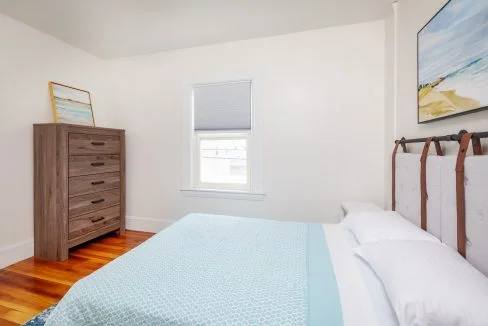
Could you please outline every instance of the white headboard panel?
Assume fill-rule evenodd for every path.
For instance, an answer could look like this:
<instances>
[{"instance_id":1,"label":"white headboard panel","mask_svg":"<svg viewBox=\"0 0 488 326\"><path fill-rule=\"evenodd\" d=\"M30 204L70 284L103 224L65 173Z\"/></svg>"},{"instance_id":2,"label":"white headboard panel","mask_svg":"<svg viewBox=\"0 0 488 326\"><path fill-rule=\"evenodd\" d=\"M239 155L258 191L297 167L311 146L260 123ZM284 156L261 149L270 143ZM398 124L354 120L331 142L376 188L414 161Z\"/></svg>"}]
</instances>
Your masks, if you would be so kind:
<instances>
[{"instance_id":1,"label":"white headboard panel","mask_svg":"<svg viewBox=\"0 0 488 326\"><path fill-rule=\"evenodd\" d=\"M455 249L457 249L457 216L456 193L456 175L455 170L456 160L456 156L446 156L441 158L441 199L440 203L441 215L441 240ZM429 219L429 212L427 212L427 219Z\"/></svg>"},{"instance_id":2,"label":"white headboard panel","mask_svg":"<svg viewBox=\"0 0 488 326\"><path fill-rule=\"evenodd\" d=\"M450 246L457 250L457 216L456 193L456 174L455 170L456 156L443 156L429 155L427 161L427 231L434 235ZM467 260L486 275L488 276L488 155L484 156L467 156L465 162L465 187L466 209L466 232L468 240L467 247ZM397 153L396 160L396 209L400 214L420 227L421 221L420 159L420 154Z\"/></svg>"},{"instance_id":3,"label":"white headboard panel","mask_svg":"<svg viewBox=\"0 0 488 326\"><path fill-rule=\"evenodd\" d=\"M468 156L465 161L465 183L466 205L466 232L468 240L467 249L467 259L476 267L488 275L488 156Z\"/></svg>"},{"instance_id":4,"label":"white headboard panel","mask_svg":"<svg viewBox=\"0 0 488 326\"><path fill-rule=\"evenodd\" d=\"M420 178L420 154L397 153L396 158L396 211L409 220L420 227Z\"/></svg>"},{"instance_id":5,"label":"white headboard panel","mask_svg":"<svg viewBox=\"0 0 488 326\"><path fill-rule=\"evenodd\" d=\"M427 203L427 230L438 238L441 239L441 218L442 214L441 207L441 198L442 194L441 173L442 159L438 156L429 156L426 168L426 181L428 198Z\"/></svg>"}]
</instances>

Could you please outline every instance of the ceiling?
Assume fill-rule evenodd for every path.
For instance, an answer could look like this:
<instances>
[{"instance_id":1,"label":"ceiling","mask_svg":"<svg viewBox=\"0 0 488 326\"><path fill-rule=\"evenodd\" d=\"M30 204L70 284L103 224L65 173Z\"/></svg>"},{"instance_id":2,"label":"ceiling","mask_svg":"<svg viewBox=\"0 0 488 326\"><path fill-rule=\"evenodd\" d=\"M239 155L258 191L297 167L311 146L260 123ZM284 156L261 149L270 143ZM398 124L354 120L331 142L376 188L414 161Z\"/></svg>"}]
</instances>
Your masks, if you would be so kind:
<instances>
[{"instance_id":1,"label":"ceiling","mask_svg":"<svg viewBox=\"0 0 488 326\"><path fill-rule=\"evenodd\" d=\"M333 26L356 23L384 18L389 10L391 1L383 0L0 0L0 12L99 57L107 59L153 53L167 50L283 34Z\"/></svg>"}]
</instances>

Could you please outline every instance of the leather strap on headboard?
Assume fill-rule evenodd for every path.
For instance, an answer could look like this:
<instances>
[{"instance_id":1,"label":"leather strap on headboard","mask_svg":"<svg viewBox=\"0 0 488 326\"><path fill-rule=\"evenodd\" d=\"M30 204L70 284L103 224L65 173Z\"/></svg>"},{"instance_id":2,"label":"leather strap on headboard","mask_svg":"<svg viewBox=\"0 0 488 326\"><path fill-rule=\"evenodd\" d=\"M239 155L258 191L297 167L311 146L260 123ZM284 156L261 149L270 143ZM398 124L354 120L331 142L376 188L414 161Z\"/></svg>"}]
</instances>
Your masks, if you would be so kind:
<instances>
[{"instance_id":1,"label":"leather strap on headboard","mask_svg":"<svg viewBox=\"0 0 488 326\"><path fill-rule=\"evenodd\" d=\"M439 156L443 156L444 155L442 149L440 145L440 142L437 140L434 141L434 142L437 155Z\"/></svg>"},{"instance_id":2,"label":"leather strap on headboard","mask_svg":"<svg viewBox=\"0 0 488 326\"><path fill-rule=\"evenodd\" d=\"M472 140L473 154L476 155L482 155L482 148L480 138L473 135L471 139Z\"/></svg>"},{"instance_id":3,"label":"leather strap on headboard","mask_svg":"<svg viewBox=\"0 0 488 326\"><path fill-rule=\"evenodd\" d=\"M471 133L467 133L462 136L456 164L456 193L457 215L457 244L459 253L464 257L466 257L466 218L465 195L465 184L464 165L467 152L471 141L472 141L473 153L475 155L482 155L482 149L480 139Z\"/></svg>"},{"instance_id":4,"label":"leather strap on headboard","mask_svg":"<svg viewBox=\"0 0 488 326\"><path fill-rule=\"evenodd\" d=\"M395 142L395 146L392 155L392 210L395 211L396 207L396 191L395 193L396 185L396 156L398 149L399 145L401 144L404 153L407 153L406 145L397 139ZM403 137L402 140L404 139Z\"/></svg>"},{"instance_id":5,"label":"leather strap on headboard","mask_svg":"<svg viewBox=\"0 0 488 326\"><path fill-rule=\"evenodd\" d=\"M467 133L463 135L461 140L455 169L456 173L456 195L457 217L457 240L458 252L464 257L466 257L466 227L465 204L465 188L464 167L464 163L467 151L472 137L472 133Z\"/></svg>"},{"instance_id":6,"label":"leather strap on headboard","mask_svg":"<svg viewBox=\"0 0 488 326\"><path fill-rule=\"evenodd\" d=\"M426 171L427 167L427 159L431 142L433 141L433 137L429 137L425 142L420 161L421 163L420 185L421 193L421 228L426 231L427 229L427 201L428 197L427 190L427 175ZM444 156L439 142L434 140L437 156Z\"/></svg>"},{"instance_id":7,"label":"leather strap on headboard","mask_svg":"<svg viewBox=\"0 0 488 326\"><path fill-rule=\"evenodd\" d=\"M461 138L459 150L455 169L456 173L456 195L457 217L457 240L458 252L464 257L466 257L466 222L465 199L465 185L464 164L469 145L473 135L472 133L466 133ZM481 153L481 146L479 140L473 142L473 152L477 153Z\"/></svg>"}]
</instances>

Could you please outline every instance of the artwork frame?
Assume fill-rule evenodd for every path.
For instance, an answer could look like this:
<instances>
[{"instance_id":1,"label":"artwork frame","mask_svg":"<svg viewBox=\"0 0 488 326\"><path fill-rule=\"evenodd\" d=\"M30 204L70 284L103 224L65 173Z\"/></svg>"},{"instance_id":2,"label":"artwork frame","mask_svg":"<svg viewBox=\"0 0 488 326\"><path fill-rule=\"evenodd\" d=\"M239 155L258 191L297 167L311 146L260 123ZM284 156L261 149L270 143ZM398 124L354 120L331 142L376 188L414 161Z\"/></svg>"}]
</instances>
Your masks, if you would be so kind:
<instances>
[{"instance_id":1,"label":"artwork frame","mask_svg":"<svg viewBox=\"0 0 488 326\"><path fill-rule=\"evenodd\" d=\"M95 121L91 99L91 95L89 91L77 88L56 82L51 81L48 83L53 113L54 123L63 123L95 127Z\"/></svg>"},{"instance_id":2,"label":"artwork frame","mask_svg":"<svg viewBox=\"0 0 488 326\"><path fill-rule=\"evenodd\" d=\"M474 70L476 66L481 66L488 61L488 47L481 52L477 58L472 56L473 51L479 43L485 42L488 44L487 30L480 30L481 37L474 42L467 35L471 36L469 32L477 27L477 15L467 17L452 15L457 19L449 24L442 20L447 16L447 12L459 7L464 9L469 8L471 0L466 1L460 0L448 0L436 13L417 33L417 124L423 124L483 111L488 109L488 100L484 97L470 96L476 91L464 92L460 91L456 88L448 88L448 85L455 84L452 79L463 71ZM466 28L466 25L460 26L465 28L454 32L464 33L461 37L454 38L455 33L451 34L452 44L466 45L462 47L452 47L443 53L453 53L453 49L465 54L466 60L471 56L471 61L465 61L463 66L458 64L463 61L458 58L452 61L452 70L447 70L437 75L437 79L431 79L427 81L423 63L423 50L425 45L422 41L423 32L429 34L428 30L433 24L439 33L438 25L446 25L445 31L449 31L454 22L459 22L461 17L465 23L473 25L471 29ZM446 95L451 105L442 107L439 103L427 102L425 96L427 85L433 89L439 86L440 90L434 93L441 96ZM475 71L485 74L481 89L477 79L465 80L478 88L477 91L488 89L488 75L486 70ZM475 4L481 8L480 15L488 13L488 2L478 2ZM442 46L450 43L446 42L438 42L438 48L432 47L440 52ZM439 62L449 56L440 54ZM465 10L468 14L472 14L469 10ZM431 104L438 105L437 109Z\"/></svg>"}]
</instances>

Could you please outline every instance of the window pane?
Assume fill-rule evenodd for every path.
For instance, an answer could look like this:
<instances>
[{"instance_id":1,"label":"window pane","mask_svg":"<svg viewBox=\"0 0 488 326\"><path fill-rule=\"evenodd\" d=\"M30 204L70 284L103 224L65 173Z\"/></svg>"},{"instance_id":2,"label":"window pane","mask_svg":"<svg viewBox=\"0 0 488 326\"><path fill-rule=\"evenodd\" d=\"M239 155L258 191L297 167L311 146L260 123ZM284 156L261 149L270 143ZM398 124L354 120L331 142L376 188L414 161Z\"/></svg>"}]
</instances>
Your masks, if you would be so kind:
<instances>
[{"instance_id":1,"label":"window pane","mask_svg":"<svg viewBox=\"0 0 488 326\"><path fill-rule=\"evenodd\" d=\"M200 183L237 184L247 184L247 139L202 139L200 142Z\"/></svg>"}]
</instances>

